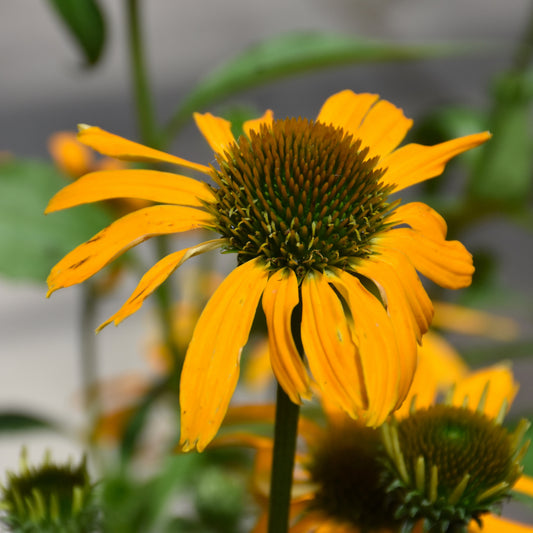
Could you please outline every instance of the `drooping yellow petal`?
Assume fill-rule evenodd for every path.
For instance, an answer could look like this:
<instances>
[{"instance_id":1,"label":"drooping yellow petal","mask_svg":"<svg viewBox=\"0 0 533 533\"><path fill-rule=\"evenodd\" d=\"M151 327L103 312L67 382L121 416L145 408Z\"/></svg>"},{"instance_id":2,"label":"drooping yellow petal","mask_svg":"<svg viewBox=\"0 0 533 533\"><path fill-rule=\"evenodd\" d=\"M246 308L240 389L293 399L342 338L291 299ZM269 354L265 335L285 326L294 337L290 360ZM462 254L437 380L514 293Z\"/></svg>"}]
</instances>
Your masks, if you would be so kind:
<instances>
[{"instance_id":1,"label":"drooping yellow petal","mask_svg":"<svg viewBox=\"0 0 533 533\"><path fill-rule=\"evenodd\" d=\"M476 409L482 396L486 395L483 411L485 415L491 418L495 418L499 413L504 402L510 407L518 390L519 386L514 379L513 374L509 366L505 364L499 364L476 371L471 373L462 380L458 381L455 386L451 400L453 405L463 405L467 399L469 408ZM488 387L487 391L484 390Z\"/></svg>"},{"instance_id":2,"label":"drooping yellow petal","mask_svg":"<svg viewBox=\"0 0 533 533\"><path fill-rule=\"evenodd\" d=\"M126 139L117 135L108 132L98 127L79 125L78 139L84 144L105 155L123 160L132 161L142 161L154 163L168 163L185 167L210 175L210 168L204 165L194 163L189 161L143 145Z\"/></svg>"},{"instance_id":3,"label":"drooping yellow petal","mask_svg":"<svg viewBox=\"0 0 533 533\"><path fill-rule=\"evenodd\" d=\"M403 252L409 259L417 270L426 277L442 287L452 289L464 288L470 285L474 269L472 257L460 241L450 241L426 235L424 233L407 228L395 228L376 238L380 245Z\"/></svg>"},{"instance_id":4,"label":"drooping yellow petal","mask_svg":"<svg viewBox=\"0 0 533 533\"><path fill-rule=\"evenodd\" d=\"M512 489L527 495L533 498L533 478L526 475L522 475L513 486Z\"/></svg>"},{"instance_id":5,"label":"drooping yellow petal","mask_svg":"<svg viewBox=\"0 0 533 533\"><path fill-rule=\"evenodd\" d=\"M128 299L116 313L98 327L96 331L99 331L112 322L117 325L129 316L139 310L145 299L149 296L182 264L190 258L205 252L212 250L221 246L225 243L224 238L210 241L172 253L166 256L159 261L146 272L133 292Z\"/></svg>"},{"instance_id":6,"label":"drooping yellow petal","mask_svg":"<svg viewBox=\"0 0 533 533\"><path fill-rule=\"evenodd\" d=\"M414 378L403 405L395 412L395 416L400 418L408 415L414 397L416 410L434 405L438 392L449 389L458 381L467 376L468 368L453 347L443 338L430 330L424 336L422 345L418 349L418 362Z\"/></svg>"},{"instance_id":7,"label":"drooping yellow petal","mask_svg":"<svg viewBox=\"0 0 533 533\"><path fill-rule=\"evenodd\" d=\"M382 179L387 184L395 185L395 192L415 184L440 175L444 170L446 163L454 157L487 141L492 136L488 131L458 138L432 146L426 146L414 143L403 146L382 159L379 164L381 168L388 168Z\"/></svg>"},{"instance_id":8,"label":"drooping yellow petal","mask_svg":"<svg viewBox=\"0 0 533 533\"><path fill-rule=\"evenodd\" d=\"M393 150L401 143L409 129L411 128L413 121L405 117L402 110L385 100L380 100L369 110L355 136L363 141L360 148L369 147L368 157L383 157Z\"/></svg>"},{"instance_id":9,"label":"drooping yellow petal","mask_svg":"<svg viewBox=\"0 0 533 533\"><path fill-rule=\"evenodd\" d=\"M357 411L366 405L366 392L360 368L356 346L353 342L345 314L341 302L329 285L326 276L316 272L308 272L301 285L302 311L301 335L304 348L311 372L324 396L328 396L352 417L356 416Z\"/></svg>"},{"instance_id":10,"label":"drooping yellow petal","mask_svg":"<svg viewBox=\"0 0 533 533\"><path fill-rule=\"evenodd\" d=\"M258 303L268 279L268 273L258 258L242 264L232 271L221 284L208 302L198 321L186 356L181 378L180 394L181 414L181 429L180 444L185 452L196 448L201 452L217 432L224 416L238 379L241 351L247 340Z\"/></svg>"},{"instance_id":11,"label":"drooping yellow petal","mask_svg":"<svg viewBox=\"0 0 533 533\"><path fill-rule=\"evenodd\" d=\"M194 119L198 128L214 152L220 154L224 154L230 144L235 143L235 139L231 129L231 122L222 118L214 116L210 113L200 114L202 113L194 113Z\"/></svg>"},{"instance_id":12,"label":"drooping yellow petal","mask_svg":"<svg viewBox=\"0 0 533 533\"><path fill-rule=\"evenodd\" d=\"M269 334L269 346L272 369L280 385L294 403L301 403L301 398L310 398L311 394L309 383L309 377L294 341L291 329L291 318L293 310L299 302L298 283L295 273L290 269L284 269L271 275L264 292L262 301Z\"/></svg>"},{"instance_id":13,"label":"drooping yellow petal","mask_svg":"<svg viewBox=\"0 0 533 533\"><path fill-rule=\"evenodd\" d=\"M344 90L329 97L323 105L317 117L317 121L344 129L348 133L353 134L357 139L357 132L363 120L374 103L378 101L380 95L365 93L357 94L349 90Z\"/></svg>"},{"instance_id":14,"label":"drooping yellow petal","mask_svg":"<svg viewBox=\"0 0 533 533\"><path fill-rule=\"evenodd\" d=\"M50 201L45 213L56 211L87 203L116 198L134 198L169 204L183 205L197 207L203 206L201 200L208 202L214 201L214 195L207 184L187 177L171 173L140 169L123 169L119 170L100 171L87 174L60 190Z\"/></svg>"},{"instance_id":15,"label":"drooping yellow petal","mask_svg":"<svg viewBox=\"0 0 533 533\"><path fill-rule=\"evenodd\" d=\"M404 399L399 397L399 389L405 390L404 386L400 384L403 379L411 382L412 376L401 375L400 355L397 344L393 326L381 302L365 288L357 278L345 271L338 269L333 269L334 275L329 278L346 302L353 318L352 334L358 347L360 360L368 401L368 406L364 414L365 423L370 426L377 426L384 422L387 417L399 404Z\"/></svg>"},{"instance_id":16,"label":"drooping yellow petal","mask_svg":"<svg viewBox=\"0 0 533 533\"><path fill-rule=\"evenodd\" d=\"M468 526L468 533L533 533L533 526L523 524L492 514L485 514L481 516L482 526L481 528L474 520Z\"/></svg>"},{"instance_id":17,"label":"drooping yellow petal","mask_svg":"<svg viewBox=\"0 0 533 533\"><path fill-rule=\"evenodd\" d=\"M412 310L408 295L405 293L411 289L405 286L397 271L385 263L370 259L358 262L356 268L357 272L373 281L379 289L392 323L398 346L402 356L400 360L402 378L398 392L398 396L402 399L406 397L409 388L417 365L417 334L420 335L421 329L416 316Z\"/></svg>"},{"instance_id":18,"label":"drooping yellow petal","mask_svg":"<svg viewBox=\"0 0 533 533\"><path fill-rule=\"evenodd\" d=\"M391 249L376 248L379 253L369 258L371 264L367 269L367 274L378 286L398 282L403 290L409 310L408 315L413 317L412 325L417 339L420 344L423 335L428 331L433 315L433 305L426 292L415 269L405 254ZM386 289L384 290L382 296L387 303ZM362 261L354 265L356 272Z\"/></svg>"},{"instance_id":19,"label":"drooping yellow petal","mask_svg":"<svg viewBox=\"0 0 533 533\"><path fill-rule=\"evenodd\" d=\"M250 137L250 131L260 132L261 126L265 125L269 126L272 124L274 116L272 110L267 110L262 117L246 121L243 124L243 130L248 137Z\"/></svg>"},{"instance_id":20,"label":"drooping yellow petal","mask_svg":"<svg viewBox=\"0 0 533 533\"><path fill-rule=\"evenodd\" d=\"M77 178L90 170L93 163L93 153L85 146L78 141L74 132L63 131L54 133L50 138L48 144L49 150L56 165L65 173L73 178Z\"/></svg>"},{"instance_id":21,"label":"drooping yellow petal","mask_svg":"<svg viewBox=\"0 0 533 533\"><path fill-rule=\"evenodd\" d=\"M140 209L117 220L83 244L74 249L54 266L47 280L49 289L48 296L55 290L83 282L121 254L137 244L153 236L181 232L201 227L211 221L211 215L195 208L178 206L161 205Z\"/></svg>"}]
</instances>

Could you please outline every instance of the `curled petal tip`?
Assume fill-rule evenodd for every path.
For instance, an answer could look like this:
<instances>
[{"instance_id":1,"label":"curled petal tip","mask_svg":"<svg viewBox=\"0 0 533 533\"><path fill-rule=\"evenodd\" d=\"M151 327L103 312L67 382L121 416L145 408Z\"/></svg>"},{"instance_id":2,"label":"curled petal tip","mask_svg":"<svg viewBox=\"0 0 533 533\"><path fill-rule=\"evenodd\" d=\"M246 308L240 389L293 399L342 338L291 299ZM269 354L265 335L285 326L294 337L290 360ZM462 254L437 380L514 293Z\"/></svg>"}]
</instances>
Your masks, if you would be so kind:
<instances>
[{"instance_id":1,"label":"curled petal tip","mask_svg":"<svg viewBox=\"0 0 533 533\"><path fill-rule=\"evenodd\" d=\"M77 125L79 134L80 133L83 132L83 131L91 128L92 126L85 124L81 123Z\"/></svg>"}]
</instances>

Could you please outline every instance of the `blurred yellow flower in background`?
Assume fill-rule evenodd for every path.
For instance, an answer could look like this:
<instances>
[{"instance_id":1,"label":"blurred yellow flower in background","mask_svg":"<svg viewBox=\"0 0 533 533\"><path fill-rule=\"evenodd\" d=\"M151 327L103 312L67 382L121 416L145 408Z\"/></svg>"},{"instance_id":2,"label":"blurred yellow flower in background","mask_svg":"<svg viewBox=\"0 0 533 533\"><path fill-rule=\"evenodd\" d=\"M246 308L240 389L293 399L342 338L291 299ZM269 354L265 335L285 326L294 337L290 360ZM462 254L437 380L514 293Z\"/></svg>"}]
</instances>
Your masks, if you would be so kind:
<instances>
[{"instance_id":1,"label":"blurred yellow flower in background","mask_svg":"<svg viewBox=\"0 0 533 533\"><path fill-rule=\"evenodd\" d=\"M470 532L520 532L533 531L532 527L501 518L489 511L507 498L510 488L533 497L533 480L521 474L520 462L524 448L521 443L525 427L522 423L513 434L500 425L500 420L512 402L518 387L508 366L499 365L464 374L450 387L449 377L456 374L458 361L451 361L451 369L446 369L447 353L423 367L422 374L432 378L428 381L414 377L419 389L412 396L421 393L423 398L433 398L431 405L400 414L398 425L405 423L415 427L415 431L408 430L415 445L407 446L404 438L391 439L391 424L387 423L380 429L369 428L350 418L325 398L321 398L326 423L304 416L300 417L299 438L291 497L291 533L396 533L400 531L424 532L424 513L418 514L414 510L415 495L402 493L398 497L398 482L390 479L384 460L388 452L396 465L398 450L406 450L403 466L408 471L407 478L413 483L412 492L424 487L424 474L417 473L416 466L420 461L410 461L415 449L428 449L440 462L436 479L443 485L452 477L466 478L477 495L495 500L483 511L476 510L472 515L458 511L463 521L456 519L455 526L463 525ZM253 491L263 511L252 533L264 533L266 529L273 442L272 438L243 429L234 429L244 423L274 422L274 405L252 405L231 407L224 425L225 432L214 441L214 446L241 445L253 447L256 451L252 481ZM446 531L453 521L436 513L429 495L424 495L425 511L434 518L425 525L437 527L436 531ZM510 446L492 446L493 440L481 443L469 441L469 427L475 435L479 424ZM446 405L435 403L439 391L445 386L437 378L444 374L449 393ZM446 436L452 440L459 439L458 447L462 452L448 454ZM413 413L423 413L430 430L423 431ZM495 481L487 472L491 470L503 478L488 488L484 483ZM478 458L467 451L473 449L485 452ZM459 499L450 506L456 511L463 502ZM383 451L381 431L384 431L387 452ZM457 422L462 432L452 430ZM426 457L427 472L431 468ZM426 445L426 435L432 435Z\"/></svg>"}]
</instances>

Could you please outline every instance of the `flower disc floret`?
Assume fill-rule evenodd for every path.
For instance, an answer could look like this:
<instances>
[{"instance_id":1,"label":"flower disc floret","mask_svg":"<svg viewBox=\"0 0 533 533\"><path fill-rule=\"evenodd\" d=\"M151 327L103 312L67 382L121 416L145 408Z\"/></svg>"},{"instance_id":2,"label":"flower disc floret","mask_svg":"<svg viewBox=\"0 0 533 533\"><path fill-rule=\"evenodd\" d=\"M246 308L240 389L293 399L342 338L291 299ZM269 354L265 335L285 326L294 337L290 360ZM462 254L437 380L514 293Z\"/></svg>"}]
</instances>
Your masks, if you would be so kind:
<instances>
[{"instance_id":1,"label":"flower disc floret","mask_svg":"<svg viewBox=\"0 0 533 533\"><path fill-rule=\"evenodd\" d=\"M217 156L220 169L212 172L219 188L215 191L217 200L210 208L217 222L215 229L227 238L230 250L238 253L241 262L262 256L272 270L288 267L294 270L300 279L311 269L322 271L330 265L346 269L351 259L367 257L370 253L369 242L373 235L384 228L386 214L391 207L387 201L391 188L380 181L384 171L377 167L378 158L368 158L368 149L341 128L303 119L284 119L266 125L231 144L225 153Z\"/></svg>"},{"instance_id":2,"label":"flower disc floret","mask_svg":"<svg viewBox=\"0 0 533 533\"><path fill-rule=\"evenodd\" d=\"M310 473L311 483L317 488L310 507L338 523L349 523L355 530L368 531L395 530L399 524L393 520L392 508L388 507L389 499L381 478L383 472L379 432L348 419L343 423L336 423L316 442L311 443L310 463L307 468Z\"/></svg>"},{"instance_id":3,"label":"flower disc floret","mask_svg":"<svg viewBox=\"0 0 533 533\"><path fill-rule=\"evenodd\" d=\"M399 422L384 426L385 444L389 458L387 475L390 491L396 501L396 515L399 519L426 520L433 530L441 532L463 531L472 520L479 521L482 515L495 509L510 493L510 489L521 475L520 459L524 451L520 443L523 426L515 433L511 433L496 420L488 417L482 412L450 405L437 405L419 410Z\"/></svg>"}]
</instances>

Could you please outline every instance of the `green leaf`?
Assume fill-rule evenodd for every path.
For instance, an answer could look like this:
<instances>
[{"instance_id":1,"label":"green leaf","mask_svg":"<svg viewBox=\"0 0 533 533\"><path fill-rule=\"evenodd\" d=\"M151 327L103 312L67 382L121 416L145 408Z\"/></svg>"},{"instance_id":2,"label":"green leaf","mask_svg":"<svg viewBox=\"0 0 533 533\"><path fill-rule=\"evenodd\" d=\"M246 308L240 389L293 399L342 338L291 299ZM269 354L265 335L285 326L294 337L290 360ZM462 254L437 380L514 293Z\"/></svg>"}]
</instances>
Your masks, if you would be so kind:
<instances>
[{"instance_id":1,"label":"green leaf","mask_svg":"<svg viewBox=\"0 0 533 533\"><path fill-rule=\"evenodd\" d=\"M533 178L533 143L531 139L531 127L533 91L533 71L526 76L508 75L500 79L496 89L495 106L489 124L489 128L493 134L492 139L483 147L477 168L472 177L469 189L472 196L477 199L499 205L517 206L526 202L532 190Z\"/></svg>"},{"instance_id":2,"label":"green leaf","mask_svg":"<svg viewBox=\"0 0 533 533\"><path fill-rule=\"evenodd\" d=\"M56 11L69 30L80 47L84 55L88 65L95 65L101 56L104 47L106 36L105 20L99 5L93 0L49 0L50 4Z\"/></svg>"},{"instance_id":3,"label":"green leaf","mask_svg":"<svg viewBox=\"0 0 533 533\"><path fill-rule=\"evenodd\" d=\"M410 60L448 55L452 53L464 52L468 48L458 45L403 45L396 43L363 40L343 35L310 31L312 32L297 32L281 35L256 44L221 66L199 83L182 105L167 128L169 136L179 128L191 115L193 111L197 111L236 92L289 76L328 67L368 62Z\"/></svg>"},{"instance_id":4,"label":"green leaf","mask_svg":"<svg viewBox=\"0 0 533 533\"><path fill-rule=\"evenodd\" d=\"M0 165L0 274L14 279L38 281L44 282L52 266L68 252L89 238L111 222L111 218L101 207L94 205L81 206L61 212L44 215L44 210L50 198L69 182L51 165L43 162L23 160L8 160Z\"/></svg>"},{"instance_id":5,"label":"green leaf","mask_svg":"<svg viewBox=\"0 0 533 533\"><path fill-rule=\"evenodd\" d=\"M122 469L117 476L107 475L102 483L102 500L106 525L105 531L111 531L115 533L131 533L151 531L162 531L162 523L169 521L169 503L178 491L186 490L189 494L205 459L199 454L178 454L167 457L154 476L142 481L130 474L128 469Z\"/></svg>"},{"instance_id":6,"label":"green leaf","mask_svg":"<svg viewBox=\"0 0 533 533\"><path fill-rule=\"evenodd\" d=\"M20 411L5 411L0 413L0 434L12 434L12 432L17 431L44 430L57 429L57 425L48 419L39 415L32 414Z\"/></svg>"}]
</instances>

